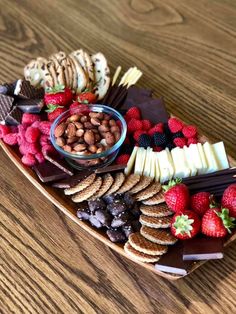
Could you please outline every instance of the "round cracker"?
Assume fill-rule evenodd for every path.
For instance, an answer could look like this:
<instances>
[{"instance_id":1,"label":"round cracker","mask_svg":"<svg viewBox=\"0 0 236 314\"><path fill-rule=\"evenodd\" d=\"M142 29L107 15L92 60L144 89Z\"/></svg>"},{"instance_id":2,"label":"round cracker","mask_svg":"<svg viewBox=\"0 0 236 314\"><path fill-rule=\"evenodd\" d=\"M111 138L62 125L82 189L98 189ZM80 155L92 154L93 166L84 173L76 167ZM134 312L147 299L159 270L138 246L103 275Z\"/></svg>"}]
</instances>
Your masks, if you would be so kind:
<instances>
[{"instance_id":1,"label":"round cracker","mask_svg":"<svg viewBox=\"0 0 236 314\"><path fill-rule=\"evenodd\" d=\"M141 214L139 220L141 224L151 228L157 228L155 229L164 228L169 228L171 225L172 218L171 216L165 217L152 217Z\"/></svg>"},{"instance_id":2,"label":"round cracker","mask_svg":"<svg viewBox=\"0 0 236 314\"><path fill-rule=\"evenodd\" d=\"M117 192L118 193L124 193L128 191L132 188L139 182L141 177L139 177L141 176L136 174L132 174L128 176L127 176L123 184Z\"/></svg>"},{"instance_id":3,"label":"round cracker","mask_svg":"<svg viewBox=\"0 0 236 314\"><path fill-rule=\"evenodd\" d=\"M149 186L153 180L151 177L144 176L143 175L137 185L134 186L129 192L130 194L134 194L139 192L143 190Z\"/></svg>"},{"instance_id":4,"label":"round cracker","mask_svg":"<svg viewBox=\"0 0 236 314\"><path fill-rule=\"evenodd\" d=\"M129 242L132 247L136 250L143 253L156 256L157 255L162 255L167 252L168 247L166 245L162 245L154 243L150 241L145 238L138 232L134 233L129 236Z\"/></svg>"},{"instance_id":5,"label":"round cracker","mask_svg":"<svg viewBox=\"0 0 236 314\"><path fill-rule=\"evenodd\" d=\"M86 188L94 182L96 178L96 174L94 173L93 173L87 177L83 180L73 187L65 189L64 191L65 195L71 195L79 192Z\"/></svg>"},{"instance_id":6,"label":"round cracker","mask_svg":"<svg viewBox=\"0 0 236 314\"><path fill-rule=\"evenodd\" d=\"M89 199L91 197L99 190L102 184L102 179L101 177L97 177L96 179L91 185L79 192L74 195L73 194L72 201L79 203Z\"/></svg>"},{"instance_id":7,"label":"round cracker","mask_svg":"<svg viewBox=\"0 0 236 314\"><path fill-rule=\"evenodd\" d=\"M157 262L160 258L160 256L158 255L151 255L140 252L135 249L131 246L129 242L126 242L124 246L124 251L131 257L136 260L141 261L139 262L149 263L153 263Z\"/></svg>"},{"instance_id":8,"label":"round cracker","mask_svg":"<svg viewBox=\"0 0 236 314\"><path fill-rule=\"evenodd\" d=\"M142 201L147 199L153 196L158 193L161 189L162 188L161 184L157 182L154 182L145 189L139 192L134 196L137 201Z\"/></svg>"},{"instance_id":9,"label":"round cracker","mask_svg":"<svg viewBox=\"0 0 236 314\"><path fill-rule=\"evenodd\" d=\"M151 242L163 245L172 245L176 243L177 242L177 238L174 237L169 230L163 229L156 229L145 226L142 226L140 230L141 235Z\"/></svg>"},{"instance_id":10,"label":"round cracker","mask_svg":"<svg viewBox=\"0 0 236 314\"><path fill-rule=\"evenodd\" d=\"M124 173L120 172L116 173L114 177L114 181L110 189L109 189L105 195L108 195L116 193L122 185L125 180L125 176Z\"/></svg>"}]
</instances>

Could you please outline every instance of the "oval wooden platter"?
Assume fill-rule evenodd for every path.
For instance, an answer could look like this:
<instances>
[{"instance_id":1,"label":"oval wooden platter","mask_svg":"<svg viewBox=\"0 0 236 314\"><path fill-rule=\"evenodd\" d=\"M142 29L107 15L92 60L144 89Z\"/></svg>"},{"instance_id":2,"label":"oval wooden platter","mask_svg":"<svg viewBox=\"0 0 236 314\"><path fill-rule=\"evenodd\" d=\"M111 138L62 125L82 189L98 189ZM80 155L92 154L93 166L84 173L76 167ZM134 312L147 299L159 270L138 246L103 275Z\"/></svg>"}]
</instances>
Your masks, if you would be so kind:
<instances>
[{"instance_id":1,"label":"oval wooden platter","mask_svg":"<svg viewBox=\"0 0 236 314\"><path fill-rule=\"evenodd\" d=\"M161 276L170 280L176 280L184 277L182 276L176 275L162 272L155 269L153 264L143 263L133 259L128 255L125 252L122 244L116 244L111 242L102 231L100 231L94 228L88 223L84 221L79 220L76 215L76 205L59 190L41 182L36 175L33 170L28 167L24 166L21 162L20 157L16 153L13 148L7 145L0 139L0 145L10 159L17 167L29 180L35 187L57 207L66 215L95 238L103 243L123 256L129 259L160 276ZM207 261L203 261L194 263L190 269L189 268L188 275L206 262ZM231 243L236 239L236 234L235 232L224 245L227 246ZM228 158L231 166L236 166L236 161L228 155ZM201 137L202 142L206 141L206 137Z\"/></svg>"}]
</instances>

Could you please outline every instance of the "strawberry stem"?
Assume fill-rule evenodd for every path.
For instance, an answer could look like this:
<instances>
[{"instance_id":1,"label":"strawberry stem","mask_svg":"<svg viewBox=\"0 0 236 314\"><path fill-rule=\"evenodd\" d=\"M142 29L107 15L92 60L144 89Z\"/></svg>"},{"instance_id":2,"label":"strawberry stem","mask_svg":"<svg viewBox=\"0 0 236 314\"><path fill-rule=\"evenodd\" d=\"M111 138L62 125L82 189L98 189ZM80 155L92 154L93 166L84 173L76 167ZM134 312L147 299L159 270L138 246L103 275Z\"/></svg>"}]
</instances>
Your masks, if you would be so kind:
<instances>
[{"instance_id":1,"label":"strawberry stem","mask_svg":"<svg viewBox=\"0 0 236 314\"><path fill-rule=\"evenodd\" d=\"M224 226L230 234L231 232L231 230L229 229L236 227L236 226L235 222L234 224L235 218L229 216L229 210L226 208L222 208L221 212L215 211L216 215L221 218Z\"/></svg>"},{"instance_id":2,"label":"strawberry stem","mask_svg":"<svg viewBox=\"0 0 236 314\"><path fill-rule=\"evenodd\" d=\"M169 191L168 190L176 185L181 183L182 181L182 179L181 178L177 178L174 180L170 180L168 183L168 185L163 185L162 187L165 192Z\"/></svg>"}]
</instances>

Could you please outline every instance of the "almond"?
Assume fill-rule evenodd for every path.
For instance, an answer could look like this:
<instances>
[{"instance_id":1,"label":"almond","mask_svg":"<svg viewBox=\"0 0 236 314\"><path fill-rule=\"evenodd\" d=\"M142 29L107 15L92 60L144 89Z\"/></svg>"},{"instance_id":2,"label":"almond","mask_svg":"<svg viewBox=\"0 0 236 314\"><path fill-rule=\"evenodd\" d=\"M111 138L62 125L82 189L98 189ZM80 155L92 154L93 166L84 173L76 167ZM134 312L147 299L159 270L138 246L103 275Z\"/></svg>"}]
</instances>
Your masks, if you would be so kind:
<instances>
[{"instance_id":1,"label":"almond","mask_svg":"<svg viewBox=\"0 0 236 314\"><path fill-rule=\"evenodd\" d=\"M64 145L63 148L65 151L71 153L72 149L71 146L67 145Z\"/></svg>"},{"instance_id":2,"label":"almond","mask_svg":"<svg viewBox=\"0 0 236 314\"><path fill-rule=\"evenodd\" d=\"M101 121L97 118L91 118L91 124L95 126L97 126L101 124Z\"/></svg>"},{"instance_id":3,"label":"almond","mask_svg":"<svg viewBox=\"0 0 236 314\"><path fill-rule=\"evenodd\" d=\"M89 145L88 150L92 153L96 153L97 151L97 146L95 145Z\"/></svg>"},{"instance_id":4,"label":"almond","mask_svg":"<svg viewBox=\"0 0 236 314\"><path fill-rule=\"evenodd\" d=\"M63 147L65 144L65 139L62 137L57 137L56 142L57 145L61 147Z\"/></svg>"},{"instance_id":5,"label":"almond","mask_svg":"<svg viewBox=\"0 0 236 314\"><path fill-rule=\"evenodd\" d=\"M115 125L111 127L110 130L112 133L119 132L120 132L120 130L118 126L116 125Z\"/></svg>"},{"instance_id":6,"label":"almond","mask_svg":"<svg viewBox=\"0 0 236 314\"><path fill-rule=\"evenodd\" d=\"M88 121L88 117L86 116L82 116L80 119L81 122L83 123L87 121Z\"/></svg>"},{"instance_id":7,"label":"almond","mask_svg":"<svg viewBox=\"0 0 236 314\"><path fill-rule=\"evenodd\" d=\"M84 129L78 129L76 132L76 136L78 137L82 137L84 134Z\"/></svg>"},{"instance_id":8,"label":"almond","mask_svg":"<svg viewBox=\"0 0 236 314\"><path fill-rule=\"evenodd\" d=\"M111 129L109 127L104 125L100 125L98 128L98 129L100 133L107 132Z\"/></svg>"},{"instance_id":9,"label":"almond","mask_svg":"<svg viewBox=\"0 0 236 314\"><path fill-rule=\"evenodd\" d=\"M80 115L76 114L75 114L71 116L66 120L69 122L75 122L79 121L80 117Z\"/></svg>"},{"instance_id":10,"label":"almond","mask_svg":"<svg viewBox=\"0 0 236 314\"><path fill-rule=\"evenodd\" d=\"M110 119L109 121L109 125L112 126L116 126L116 123L114 119Z\"/></svg>"},{"instance_id":11,"label":"almond","mask_svg":"<svg viewBox=\"0 0 236 314\"><path fill-rule=\"evenodd\" d=\"M115 144L115 139L114 135L110 132L106 132L104 137L106 141L107 145L111 146Z\"/></svg>"},{"instance_id":12,"label":"almond","mask_svg":"<svg viewBox=\"0 0 236 314\"><path fill-rule=\"evenodd\" d=\"M80 122L76 122L74 123L77 129L82 129L83 128L83 124Z\"/></svg>"},{"instance_id":13,"label":"almond","mask_svg":"<svg viewBox=\"0 0 236 314\"><path fill-rule=\"evenodd\" d=\"M95 142L95 138L94 134L91 130L87 130L84 134L84 141L89 145L93 145Z\"/></svg>"},{"instance_id":14,"label":"almond","mask_svg":"<svg viewBox=\"0 0 236 314\"><path fill-rule=\"evenodd\" d=\"M93 118L101 120L104 118L104 114L101 112L90 112L89 115L92 119Z\"/></svg>"},{"instance_id":15,"label":"almond","mask_svg":"<svg viewBox=\"0 0 236 314\"><path fill-rule=\"evenodd\" d=\"M84 122L84 128L87 129L92 129L94 127L91 122Z\"/></svg>"},{"instance_id":16,"label":"almond","mask_svg":"<svg viewBox=\"0 0 236 314\"><path fill-rule=\"evenodd\" d=\"M79 139L76 137L77 136L68 138L66 142L68 143L66 144L71 144L77 141Z\"/></svg>"},{"instance_id":17,"label":"almond","mask_svg":"<svg viewBox=\"0 0 236 314\"><path fill-rule=\"evenodd\" d=\"M59 137L61 137L64 133L66 128L66 124L64 123L62 123L58 125L55 129L54 134L56 138Z\"/></svg>"},{"instance_id":18,"label":"almond","mask_svg":"<svg viewBox=\"0 0 236 314\"><path fill-rule=\"evenodd\" d=\"M76 133L76 128L74 124L73 123L69 123L65 132L68 138L75 137Z\"/></svg>"},{"instance_id":19,"label":"almond","mask_svg":"<svg viewBox=\"0 0 236 314\"><path fill-rule=\"evenodd\" d=\"M77 152L81 152L87 149L85 148L87 147L86 144L78 144L72 148Z\"/></svg>"}]
</instances>

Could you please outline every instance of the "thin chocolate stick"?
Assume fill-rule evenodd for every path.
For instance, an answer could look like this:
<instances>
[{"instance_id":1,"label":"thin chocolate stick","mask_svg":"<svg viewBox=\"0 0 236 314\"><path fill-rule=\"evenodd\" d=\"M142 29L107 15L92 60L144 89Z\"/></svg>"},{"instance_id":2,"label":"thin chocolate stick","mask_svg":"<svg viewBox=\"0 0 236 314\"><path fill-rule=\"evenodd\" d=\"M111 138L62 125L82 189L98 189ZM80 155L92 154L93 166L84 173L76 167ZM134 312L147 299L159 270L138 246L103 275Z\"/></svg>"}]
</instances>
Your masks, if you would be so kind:
<instances>
[{"instance_id":1,"label":"thin chocolate stick","mask_svg":"<svg viewBox=\"0 0 236 314\"><path fill-rule=\"evenodd\" d=\"M113 102L119 95L123 90L126 90L126 87L124 86L120 86L118 87L117 87L115 91L108 100L108 104L111 105L112 105Z\"/></svg>"},{"instance_id":2,"label":"thin chocolate stick","mask_svg":"<svg viewBox=\"0 0 236 314\"><path fill-rule=\"evenodd\" d=\"M236 184L236 178L232 177L233 176L229 176L220 179L216 181L216 178L212 178L211 180L206 180L199 182L191 184L185 183L188 187L193 189L196 188L206 188L211 187L218 186L226 184L234 183L235 182Z\"/></svg>"},{"instance_id":3,"label":"thin chocolate stick","mask_svg":"<svg viewBox=\"0 0 236 314\"><path fill-rule=\"evenodd\" d=\"M232 168L221 170L219 170L219 171L207 174L197 175L195 176L182 179L183 184L184 183L188 183L193 181L194 182L200 181L200 180L209 178L213 177L217 177L223 175L232 174L236 174L236 167L232 167Z\"/></svg>"}]
</instances>

